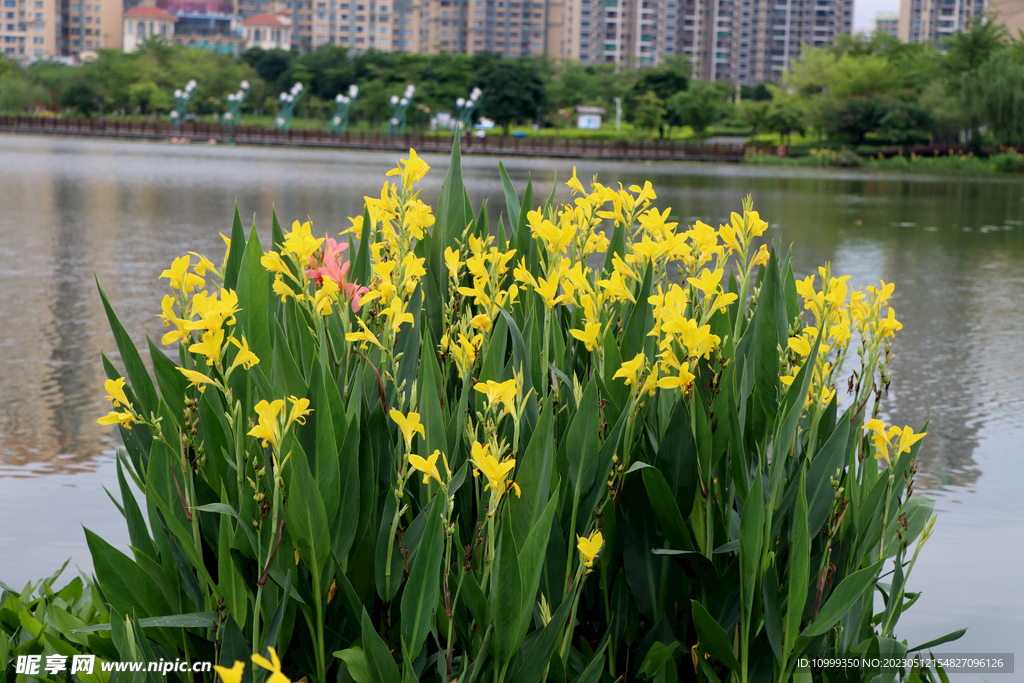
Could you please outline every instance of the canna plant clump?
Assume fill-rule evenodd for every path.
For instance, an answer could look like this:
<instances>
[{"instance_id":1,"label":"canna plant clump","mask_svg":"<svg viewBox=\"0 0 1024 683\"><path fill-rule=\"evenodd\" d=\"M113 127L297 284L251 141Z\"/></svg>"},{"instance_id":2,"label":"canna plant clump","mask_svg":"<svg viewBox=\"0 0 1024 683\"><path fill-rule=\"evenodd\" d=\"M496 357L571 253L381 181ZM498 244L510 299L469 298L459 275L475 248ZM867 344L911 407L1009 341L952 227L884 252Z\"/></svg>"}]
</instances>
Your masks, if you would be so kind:
<instances>
[{"instance_id":1,"label":"canna plant clump","mask_svg":"<svg viewBox=\"0 0 1024 683\"><path fill-rule=\"evenodd\" d=\"M906 582L934 521L931 501L911 495L921 434L879 421L896 321L889 283L854 292L828 269L796 281L789 262L759 241L768 226L747 200L728 225L682 227L656 206L652 184L617 189L571 177L572 204L535 203L530 185L521 201L503 169L509 226L473 210L463 187L456 145L436 213L419 199L416 187L430 167L412 150L338 240L297 222L285 234L274 217L272 245L263 246L254 227L246 238L237 215L222 266L196 254L179 258L164 275L171 289L162 304L168 354L151 341L153 378L103 295L127 376L104 358L114 410L100 422L119 425L125 448L118 465L133 559L87 531L100 591L108 605L116 650L216 662L223 681L493 682L657 680L761 681L834 676L798 667L801 656L901 656L917 651L894 635L900 615L916 598ZM886 671L846 669L845 678L932 676L927 670ZM141 508L126 483L125 470L146 497Z\"/></svg>"}]
</instances>

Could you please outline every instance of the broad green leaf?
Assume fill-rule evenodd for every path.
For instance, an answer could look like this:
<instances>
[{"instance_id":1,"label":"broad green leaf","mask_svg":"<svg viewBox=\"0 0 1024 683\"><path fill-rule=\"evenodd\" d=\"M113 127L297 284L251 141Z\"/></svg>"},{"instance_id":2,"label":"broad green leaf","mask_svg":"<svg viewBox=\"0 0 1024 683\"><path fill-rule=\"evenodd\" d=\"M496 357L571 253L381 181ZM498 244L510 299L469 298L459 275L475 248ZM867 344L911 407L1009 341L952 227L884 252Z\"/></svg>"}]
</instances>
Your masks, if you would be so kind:
<instances>
[{"instance_id":1,"label":"broad green leaf","mask_svg":"<svg viewBox=\"0 0 1024 683\"><path fill-rule=\"evenodd\" d=\"M753 482L743 508L740 523L739 548L741 610L743 614L750 615L752 611L755 588L759 583L760 576L759 572L761 559L765 520L765 502L760 469L755 467Z\"/></svg>"},{"instance_id":2,"label":"broad green leaf","mask_svg":"<svg viewBox=\"0 0 1024 683\"><path fill-rule=\"evenodd\" d=\"M218 594L223 598L228 609L237 622L246 623L250 598L246 583L235 564L231 551L230 544L232 536L231 519L228 515L221 515L220 519L218 539Z\"/></svg>"},{"instance_id":3,"label":"broad green leaf","mask_svg":"<svg viewBox=\"0 0 1024 683\"><path fill-rule=\"evenodd\" d=\"M431 613L438 603L439 581L443 548L444 530L441 519L441 511L436 508L444 503L443 492L438 492L427 514L426 525L401 599L401 636L407 650L407 656L414 659L418 656L429 630Z\"/></svg>"},{"instance_id":4,"label":"broad green leaf","mask_svg":"<svg viewBox=\"0 0 1024 683\"><path fill-rule=\"evenodd\" d=\"M821 608L816 618L804 631L801 635L809 637L818 636L827 632L842 619L855 603L869 593L877 580L878 574L884 563L884 559L849 575L841 581Z\"/></svg>"},{"instance_id":5,"label":"broad green leaf","mask_svg":"<svg viewBox=\"0 0 1024 683\"><path fill-rule=\"evenodd\" d=\"M124 513L128 529L131 547L136 549L154 559L158 557L158 553L149 534L144 518L124 475L122 467L123 454L119 454L116 464L117 473Z\"/></svg>"},{"instance_id":6,"label":"broad green leaf","mask_svg":"<svg viewBox=\"0 0 1024 683\"><path fill-rule=\"evenodd\" d=\"M806 483L806 465L801 470L790 534L789 569L789 584L784 631L784 649L787 659L792 650L800 631L800 626L808 593L810 558L810 541L807 521L808 513L808 505L805 493Z\"/></svg>"},{"instance_id":7,"label":"broad green leaf","mask_svg":"<svg viewBox=\"0 0 1024 683\"><path fill-rule=\"evenodd\" d=\"M345 662L347 668L347 672L356 683L375 683L370 675L366 660L365 654L362 648L358 646L352 647L334 652L334 656Z\"/></svg>"},{"instance_id":8,"label":"broad green leaf","mask_svg":"<svg viewBox=\"0 0 1024 683\"><path fill-rule=\"evenodd\" d=\"M145 415L156 411L158 407L158 396L152 380L149 375L138 351L127 332L118 319L103 289L96 280L97 285L110 327L113 334L131 387L140 404L136 407L139 412Z\"/></svg>"},{"instance_id":9,"label":"broad green leaf","mask_svg":"<svg viewBox=\"0 0 1024 683\"><path fill-rule=\"evenodd\" d=\"M270 334L270 274L260 262L264 252L254 225L253 225L243 256L237 286L237 293L242 306L236 315L250 349L261 361L256 367L264 376L269 375L269 370L273 361L273 351Z\"/></svg>"},{"instance_id":10,"label":"broad green leaf","mask_svg":"<svg viewBox=\"0 0 1024 683\"><path fill-rule=\"evenodd\" d=\"M164 628L200 628L205 629L214 628L219 616L213 612L203 612L178 615L144 618L137 621L138 625L143 628L155 627ZM78 633L87 633L107 631L111 630L111 623L96 625L74 631Z\"/></svg>"},{"instance_id":11,"label":"broad green leaf","mask_svg":"<svg viewBox=\"0 0 1024 683\"><path fill-rule=\"evenodd\" d=\"M957 640L967 633L968 628L960 629L935 639L907 649L911 653L933 648L940 645Z\"/></svg>"},{"instance_id":12,"label":"broad green leaf","mask_svg":"<svg viewBox=\"0 0 1024 683\"><path fill-rule=\"evenodd\" d=\"M654 510L659 523L668 540L677 549L691 551L694 547L690 532L665 479L661 471L645 463L637 462L630 468L629 472L640 471L642 476L651 506Z\"/></svg>"},{"instance_id":13,"label":"broad green leaf","mask_svg":"<svg viewBox=\"0 0 1024 683\"><path fill-rule=\"evenodd\" d=\"M521 206L513 184L502 162L499 160L499 172L501 177L506 205L506 211L508 215L514 238L519 225Z\"/></svg>"},{"instance_id":14,"label":"broad green leaf","mask_svg":"<svg viewBox=\"0 0 1024 683\"><path fill-rule=\"evenodd\" d=\"M735 672L739 671L740 665L732 651L731 640L726 632L698 601L691 599L692 617L698 633L699 641L703 648L720 663L725 665Z\"/></svg>"},{"instance_id":15,"label":"broad green leaf","mask_svg":"<svg viewBox=\"0 0 1024 683\"><path fill-rule=\"evenodd\" d=\"M244 231L236 202L230 238L231 239L223 275L223 284L225 289L236 290L238 277L246 244Z\"/></svg>"},{"instance_id":16,"label":"broad green leaf","mask_svg":"<svg viewBox=\"0 0 1024 683\"><path fill-rule=\"evenodd\" d=\"M285 518L289 532L302 560L312 569L323 567L330 550L330 538L324 505L317 486L310 472L305 454L300 450L298 444L294 442L290 463L288 467L291 471L288 486L288 500L285 506Z\"/></svg>"},{"instance_id":17,"label":"broad green leaf","mask_svg":"<svg viewBox=\"0 0 1024 683\"><path fill-rule=\"evenodd\" d=\"M564 442L569 465L569 476L577 499L589 491L594 482L597 471L598 440L598 395L596 379L591 378L583 392L578 408L569 427Z\"/></svg>"},{"instance_id":18,"label":"broad green leaf","mask_svg":"<svg viewBox=\"0 0 1024 683\"><path fill-rule=\"evenodd\" d=\"M101 538L89 530L85 529L86 538L94 564L96 576L104 595L114 609L121 613L133 613L148 617L165 615L172 611L155 582L134 562Z\"/></svg>"},{"instance_id":19,"label":"broad green leaf","mask_svg":"<svg viewBox=\"0 0 1024 683\"><path fill-rule=\"evenodd\" d=\"M494 633L492 641L493 651L496 666L504 667L518 649L521 619L522 599L521 577L514 539L506 516L503 524L495 561L491 592Z\"/></svg>"},{"instance_id":20,"label":"broad green leaf","mask_svg":"<svg viewBox=\"0 0 1024 683\"><path fill-rule=\"evenodd\" d=\"M649 679L653 679L654 677L671 658L673 652L679 647L679 641L675 641L668 645L662 642L656 642L650 647L641 664L639 671L640 676Z\"/></svg>"},{"instance_id":21,"label":"broad green leaf","mask_svg":"<svg viewBox=\"0 0 1024 683\"><path fill-rule=\"evenodd\" d=\"M563 600L559 607L554 613L551 620L541 631L537 638L528 645L524 643L520 656L519 667L510 683L541 683L548 662L552 661L553 656L569 614L572 601L572 593Z\"/></svg>"},{"instance_id":22,"label":"broad green leaf","mask_svg":"<svg viewBox=\"0 0 1024 683\"><path fill-rule=\"evenodd\" d=\"M558 506L558 493L557 488L555 494L551 497L540 518L531 530L518 555L518 563L520 571L522 598L520 640L525 636L533 616L533 607L536 602L544 561L550 535L551 524Z\"/></svg>"},{"instance_id":23,"label":"broad green leaf","mask_svg":"<svg viewBox=\"0 0 1024 683\"><path fill-rule=\"evenodd\" d=\"M401 683L401 677L397 666L387 646L376 631L367 613L364 609L361 616L361 632L367 671L372 683Z\"/></svg>"},{"instance_id":24,"label":"broad green leaf","mask_svg":"<svg viewBox=\"0 0 1024 683\"><path fill-rule=\"evenodd\" d=\"M518 460L515 478L522 492L521 497L510 498L509 504L511 511L513 534L520 548L524 544L535 523L543 513L549 497L553 463L553 402L549 401L541 414L529 443L523 456Z\"/></svg>"}]
</instances>

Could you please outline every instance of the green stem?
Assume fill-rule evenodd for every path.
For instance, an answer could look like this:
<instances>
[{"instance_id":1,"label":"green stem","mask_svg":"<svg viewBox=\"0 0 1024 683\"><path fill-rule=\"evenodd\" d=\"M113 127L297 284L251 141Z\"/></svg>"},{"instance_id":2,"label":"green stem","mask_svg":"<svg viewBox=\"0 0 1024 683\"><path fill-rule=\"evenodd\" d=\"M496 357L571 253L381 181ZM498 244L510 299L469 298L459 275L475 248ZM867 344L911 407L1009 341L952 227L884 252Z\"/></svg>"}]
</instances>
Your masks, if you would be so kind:
<instances>
[{"instance_id":1,"label":"green stem","mask_svg":"<svg viewBox=\"0 0 1024 683\"><path fill-rule=\"evenodd\" d=\"M568 648L571 642L574 629L574 624L575 620L582 588L582 583L584 568L582 561L581 561L573 582L574 594L569 620L566 626L566 630L560 650L560 656L565 664L567 661Z\"/></svg>"}]
</instances>

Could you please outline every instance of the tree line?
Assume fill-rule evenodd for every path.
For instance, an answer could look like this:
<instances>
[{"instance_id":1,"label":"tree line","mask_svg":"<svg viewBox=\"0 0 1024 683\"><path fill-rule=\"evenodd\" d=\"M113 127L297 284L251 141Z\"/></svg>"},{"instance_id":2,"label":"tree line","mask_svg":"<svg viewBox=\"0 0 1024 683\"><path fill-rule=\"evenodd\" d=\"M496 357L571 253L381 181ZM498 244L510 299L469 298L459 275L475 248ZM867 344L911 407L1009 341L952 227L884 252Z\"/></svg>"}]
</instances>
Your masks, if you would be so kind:
<instances>
[{"instance_id":1,"label":"tree line","mask_svg":"<svg viewBox=\"0 0 1024 683\"><path fill-rule=\"evenodd\" d=\"M390 99L413 83L418 89L407 119L413 128L424 129L438 112L452 112L456 101L477 86L486 92L475 117L487 117L503 127L535 123L543 127L573 127L577 105L605 107L607 122L613 120L618 100L624 120L639 134L663 137L686 125L700 138L716 125L751 134L775 133L786 143L796 134L848 145L979 144L986 140L1001 145L1024 145L1024 34L1013 39L992 16L981 16L967 30L947 37L942 44L905 44L887 36L840 36L832 47L805 49L780 82L736 89L734 84L701 82L690 78L691 66L683 57L673 57L657 68L616 71L614 65L584 65L539 58L506 59L496 55L378 53L350 54L345 47L327 46L306 53L253 49L238 57L168 45L156 37L135 52L102 51L98 59L77 68L42 60L23 69L0 57L0 112L66 112L89 116L119 113L162 115L174 107L172 92L194 78L199 84L189 109L198 116L227 110L226 96L247 79L252 87L243 112L275 115L280 93L300 81L309 91L296 115L323 120L331 118L335 96L355 84L362 90L351 112L351 119L377 125L391 117Z\"/></svg>"}]
</instances>

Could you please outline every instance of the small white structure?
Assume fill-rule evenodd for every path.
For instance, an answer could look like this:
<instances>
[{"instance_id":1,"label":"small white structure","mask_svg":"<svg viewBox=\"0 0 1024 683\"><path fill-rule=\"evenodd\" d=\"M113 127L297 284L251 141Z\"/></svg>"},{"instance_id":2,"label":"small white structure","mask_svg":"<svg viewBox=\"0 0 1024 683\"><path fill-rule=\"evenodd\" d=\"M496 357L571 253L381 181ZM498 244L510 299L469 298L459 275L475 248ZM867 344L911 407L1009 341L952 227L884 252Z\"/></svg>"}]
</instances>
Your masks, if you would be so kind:
<instances>
[{"instance_id":1,"label":"small white structure","mask_svg":"<svg viewBox=\"0 0 1024 683\"><path fill-rule=\"evenodd\" d=\"M123 31L122 47L125 53L129 53L138 49L149 38L153 36L159 36L169 41L174 35L174 27L177 17L157 7L144 7L140 6L125 12L122 17Z\"/></svg>"},{"instance_id":2,"label":"small white structure","mask_svg":"<svg viewBox=\"0 0 1024 683\"><path fill-rule=\"evenodd\" d=\"M578 116L577 125L578 129L599 130L602 124L602 115L604 115L606 110L602 107L582 106L577 106L576 111Z\"/></svg>"},{"instance_id":3,"label":"small white structure","mask_svg":"<svg viewBox=\"0 0 1024 683\"><path fill-rule=\"evenodd\" d=\"M278 48L290 51L292 39L292 26L290 20L280 14L261 13L242 21L241 25L244 31L245 48L250 49L257 47L267 50Z\"/></svg>"}]
</instances>

